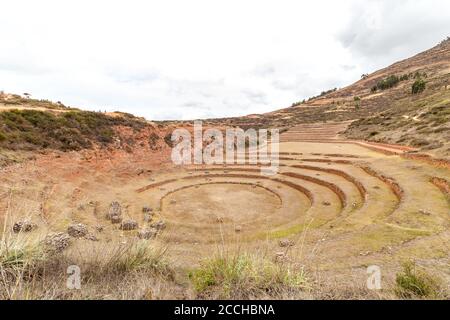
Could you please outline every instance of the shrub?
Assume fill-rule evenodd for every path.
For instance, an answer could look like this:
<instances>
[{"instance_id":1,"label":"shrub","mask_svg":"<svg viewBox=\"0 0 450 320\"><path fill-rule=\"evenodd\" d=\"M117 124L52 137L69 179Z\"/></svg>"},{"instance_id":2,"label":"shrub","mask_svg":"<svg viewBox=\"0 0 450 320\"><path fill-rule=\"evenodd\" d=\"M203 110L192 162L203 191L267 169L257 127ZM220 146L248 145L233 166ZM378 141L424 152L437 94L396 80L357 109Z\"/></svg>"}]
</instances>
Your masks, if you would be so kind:
<instances>
[{"instance_id":1,"label":"shrub","mask_svg":"<svg viewBox=\"0 0 450 320\"><path fill-rule=\"evenodd\" d=\"M439 286L437 280L429 275L422 270L417 270L414 262L407 262L403 264L403 271L397 274L396 279L396 291L398 295L405 298L424 297L431 297L429 298L437 297L439 292Z\"/></svg>"},{"instance_id":2,"label":"shrub","mask_svg":"<svg viewBox=\"0 0 450 320\"><path fill-rule=\"evenodd\" d=\"M165 134L164 140L166 144L170 147L173 147L174 146L171 136L172 138L172 134L170 133L166 135Z\"/></svg>"},{"instance_id":3,"label":"shrub","mask_svg":"<svg viewBox=\"0 0 450 320\"><path fill-rule=\"evenodd\" d=\"M413 83L412 88L412 94L418 94L424 91L426 87L426 83L423 79L419 78Z\"/></svg>"},{"instance_id":4,"label":"shrub","mask_svg":"<svg viewBox=\"0 0 450 320\"><path fill-rule=\"evenodd\" d=\"M398 76L394 75L392 75L382 80L377 83L377 88L381 90L385 90L393 87L397 85L400 80Z\"/></svg>"},{"instance_id":5,"label":"shrub","mask_svg":"<svg viewBox=\"0 0 450 320\"><path fill-rule=\"evenodd\" d=\"M70 150L78 150L92 147L93 143L97 143L103 145L113 142L113 138L115 134L114 127L119 125L133 128L135 130L139 130L146 126L145 122L137 118L126 115L119 117L110 117L101 113L82 111L70 111L59 114L34 110L11 110L0 113L0 127L2 127L3 140L0 136L0 141L4 147L13 149L16 148L31 149L36 147L57 149L65 151Z\"/></svg>"}]
</instances>

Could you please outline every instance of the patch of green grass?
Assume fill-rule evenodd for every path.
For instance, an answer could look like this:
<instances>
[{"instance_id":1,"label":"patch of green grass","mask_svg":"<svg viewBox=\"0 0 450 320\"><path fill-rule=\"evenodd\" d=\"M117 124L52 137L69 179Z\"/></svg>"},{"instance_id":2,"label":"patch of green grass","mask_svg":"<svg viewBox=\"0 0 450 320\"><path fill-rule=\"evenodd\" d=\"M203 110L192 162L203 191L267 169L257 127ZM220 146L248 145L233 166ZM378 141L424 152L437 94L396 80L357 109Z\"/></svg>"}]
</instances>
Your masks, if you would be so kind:
<instances>
[{"instance_id":1,"label":"patch of green grass","mask_svg":"<svg viewBox=\"0 0 450 320\"><path fill-rule=\"evenodd\" d=\"M439 293L439 284L438 280L427 273L423 270L418 270L414 262L409 262L403 263L403 270L396 275L396 292L400 297L405 298L415 298L419 297L430 298L434 298L438 297Z\"/></svg>"},{"instance_id":2,"label":"patch of green grass","mask_svg":"<svg viewBox=\"0 0 450 320\"><path fill-rule=\"evenodd\" d=\"M422 236L430 235L432 232L409 228L402 228L391 225L386 224L382 225L375 226L369 230L365 231L359 238L354 240L360 248L360 250L364 250L379 251L384 247L390 245L390 246Z\"/></svg>"},{"instance_id":3,"label":"patch of green grass","mask_svg":"<svg viewBox=\"0 0 450 320\"><path fill-rule=\"evenodd\" d=\"M276 293L285 290L297 290L306 289L308 286L307 278L303 269L296 270L288 265L275 263L262 258L243 254L238 254L234 255L222 255L202 262L200 267L190 272L189 277L198 293L210 294L214 292L221 298L237 298L248 297L261 292L270 293Z\"/></svg>"}]
</instances>

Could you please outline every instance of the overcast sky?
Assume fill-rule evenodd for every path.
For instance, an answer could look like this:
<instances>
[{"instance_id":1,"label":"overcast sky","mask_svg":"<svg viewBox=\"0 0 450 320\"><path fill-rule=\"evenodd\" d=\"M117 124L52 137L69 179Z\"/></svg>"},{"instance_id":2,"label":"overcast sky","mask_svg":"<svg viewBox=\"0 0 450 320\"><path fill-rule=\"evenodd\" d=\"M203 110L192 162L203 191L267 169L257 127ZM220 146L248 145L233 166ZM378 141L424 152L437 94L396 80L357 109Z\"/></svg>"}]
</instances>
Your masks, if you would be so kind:
<instances>
[{"instance_id":1,"label":"overcast sky","mask_svg":"<svg viewBox=\"0 0 450 320\"><path fill-rule=\"evenodd\" d=\"M272 111L334 87L342 87L359 79L362 73L371 72L436 45L439 41L450 35L450 0L364 0L297 1L231 0L91 1L26 1L0 1L0 90L13 93L31 92L33 97L61 101L67 105L93 110L125 111L151 119L187 119L213 117L234 116Z\"/></svg>"}]
</instances>

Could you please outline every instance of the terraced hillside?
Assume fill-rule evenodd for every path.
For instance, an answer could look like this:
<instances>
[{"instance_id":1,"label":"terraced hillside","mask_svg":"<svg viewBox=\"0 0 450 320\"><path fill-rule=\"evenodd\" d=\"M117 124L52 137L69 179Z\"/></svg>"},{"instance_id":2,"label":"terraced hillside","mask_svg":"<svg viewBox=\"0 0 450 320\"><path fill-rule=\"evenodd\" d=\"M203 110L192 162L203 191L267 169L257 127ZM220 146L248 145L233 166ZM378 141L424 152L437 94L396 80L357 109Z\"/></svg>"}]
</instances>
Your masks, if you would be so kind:
<instances>
[{"instance_id":1,"label":"terraced hillside","mask_svg":"<svg viewBox=\"0 0 450 320\"><path fill-rule=\"evenodd\" d=\"M58 157L46 156L34 162L10 167L2 172L2 206L10 211L8 230L12 230L14 221L31 221L37 227L30 233L42 237L51 232L68 232L76 223L84 225L88 231L79 239L74 238L74 249L87 244L99 249L111 241L133 242L138 237L150 245L166 247L170 263L182 277L205 259L214 255L218 246L238 246L242 252L262 252L270 260L301 266L311 279L321 279L328 285L336 286L358 296L348 285L364 287L368 264L382 267L384 286L392 286L403 261L412 260L440 279L443 289L449 284L450 202L450 170L404 158L399 154L386 154L383 145L364 145L330 136L312 134L316 140L303 136L302 127L296 127L293 132L284 133L279 147L280 169L276 176L261 175L261 170L266 165L211 165L174 167L167 157L161 156L159 162L131 154L125 159L79 158L71 160L71 167L66 167L67 157L63 155ZM329 293L327 286L316 297Z\"/></svg>"}]
</instances>

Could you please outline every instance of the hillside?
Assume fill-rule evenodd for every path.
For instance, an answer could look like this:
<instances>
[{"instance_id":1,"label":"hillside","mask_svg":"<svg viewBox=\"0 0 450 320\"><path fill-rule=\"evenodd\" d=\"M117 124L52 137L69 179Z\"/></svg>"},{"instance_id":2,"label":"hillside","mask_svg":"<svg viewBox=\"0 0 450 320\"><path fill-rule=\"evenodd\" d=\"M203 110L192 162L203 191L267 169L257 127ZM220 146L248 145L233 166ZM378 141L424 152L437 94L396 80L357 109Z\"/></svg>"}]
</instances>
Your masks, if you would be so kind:
<instances>
[{"instance_id":1,"label":"hillside","mask_svg":"<svg viewBox=\"0 0 450 320\"><path fill-rule=\"evenodd\" d=\"M251 126L260 126L291 127L301 123L354 121L344 134L348 138L409 145L440 156L449 157L450 151L450 40L448 39L431 49L368 75L363 75L362 79L351 85L335 91L331 90L319 96L287 108L264 114L247 116L242 118L212 119L211 123L225 123L230 125ZM423 82L425 86L424 90L413 94L412 87L415 82Z\"/></svg>"}]
</instances>

